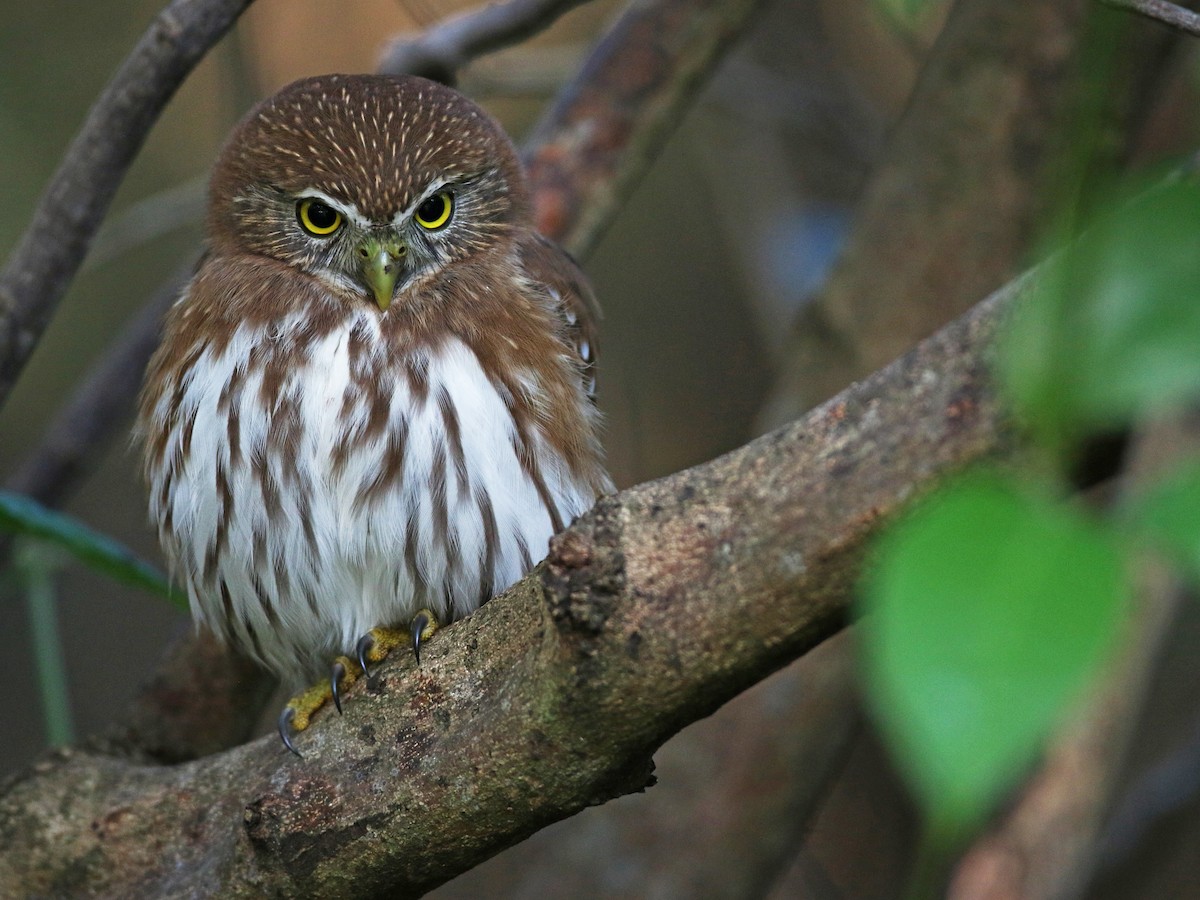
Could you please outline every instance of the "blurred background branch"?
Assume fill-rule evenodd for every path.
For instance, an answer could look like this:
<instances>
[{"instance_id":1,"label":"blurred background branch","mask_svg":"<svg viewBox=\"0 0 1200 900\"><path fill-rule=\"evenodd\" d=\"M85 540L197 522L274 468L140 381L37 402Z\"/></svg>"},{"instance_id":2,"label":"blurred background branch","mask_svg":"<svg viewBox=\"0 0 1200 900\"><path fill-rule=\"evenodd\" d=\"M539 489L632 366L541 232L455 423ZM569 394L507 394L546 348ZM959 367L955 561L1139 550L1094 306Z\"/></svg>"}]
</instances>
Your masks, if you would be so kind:
<instances>
[{"instance_id":1,"label":"blurred background branch","mask_svg":"<svg viewBox=\"0 0 1200 900\"><path fill-rule=\"evenodd\" d=\"M1149 19L1160 22L1173 28L1194 36L1200 36L1200 15L1167 0L1102 0L1106 5L1134 12Z\"/></svg>"},{"instance_id":2,"label":"blurred background branch","mask_svg":"<svg viewBox=\"0 0 1200 900\"><path fill-rule=\"evenodd\" d=\"M0 407L6 399L83 260L95 232L130 165L159 114L196 63L234 23L252 0L177 0L161 12L97 100L47 188L30 225L0 273Z\"/></svg>"},{"instance_id":3,"label":"blurred background branch","mask_svg":"<svg viewBox=\"0 0 1200 900\"><path fill-rule=\"evenodd\" d=\"M1037 224L1050 209L1049 167L1078 90L1076 75L1090 0L962 0L954 3L915 88L907 112L889 138L884 158L870 180L844 249L828 281L794 321L779 378L760 416L760 428L773 427L791 419L899 354L1013 276L1031 248Z\"/></svg>"},{"instance_id":4,"label":"blurred background branch","mask_svg":"<svg viewBox=\"0 0 1200 900\"><path fill-rule=\"evenodd\" d=\"M545 29L564 13L580 5L587 0L511 0L505 3L497 3L446 20L416 35L397 38L385 51L377 69L382 73L419 75L448 84L455 84L460 69L478 57L524 41Z\"/></svg>"}]
</instances>

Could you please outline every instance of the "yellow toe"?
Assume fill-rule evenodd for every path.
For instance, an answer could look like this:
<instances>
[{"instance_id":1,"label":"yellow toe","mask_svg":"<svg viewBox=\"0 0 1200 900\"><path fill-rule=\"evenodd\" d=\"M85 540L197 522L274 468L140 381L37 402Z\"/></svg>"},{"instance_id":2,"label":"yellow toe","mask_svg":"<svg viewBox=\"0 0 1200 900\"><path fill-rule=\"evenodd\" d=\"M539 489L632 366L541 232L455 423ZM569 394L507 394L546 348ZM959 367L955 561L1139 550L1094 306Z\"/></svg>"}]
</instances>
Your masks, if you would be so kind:
<instances>
[{"instance_id":1,"label":"yellow toe","mask_svg":"<svg viewBox=\"0 0 1200 900\"><path fill-rule=\"evenodd\" d=\"M429 609L421 609L414 616L408 629L377 627L368 632L366 641L368 645L362 657L365 662L377 663L383 660L397 647L408 644L416 651L440 627L436 617Z\"/></svg>"},{"instance_id":2,"label":"yellow toe","mask_svg":"<svg viewBox=\"0 0 1200 900\"><path fill-rule=\"evenodd\" d=\"M398 629L378 627L371 629L368 633L370 640L370 644L365 654L365 661L372 663L378 663L387 657L394 648L408 641L408 632Z\"/></svg>"},{"instance_id":3,"label":"yellow toe","mask_svg":"<svg viewBox=\"0 0 1200 900\"><path fill-rule=\"evenodd\" d=\"M309 725L314 714L333 699L333 690L332 679L326 679L319 682L292 697L285 706L293 712L290 722L292 731L297 732L305 730ZM333 663L335 670L340 666L339 687L344 688L350 686L362 676L359 664L346 656L338 656Z\"/></svg>"}]
</instances>

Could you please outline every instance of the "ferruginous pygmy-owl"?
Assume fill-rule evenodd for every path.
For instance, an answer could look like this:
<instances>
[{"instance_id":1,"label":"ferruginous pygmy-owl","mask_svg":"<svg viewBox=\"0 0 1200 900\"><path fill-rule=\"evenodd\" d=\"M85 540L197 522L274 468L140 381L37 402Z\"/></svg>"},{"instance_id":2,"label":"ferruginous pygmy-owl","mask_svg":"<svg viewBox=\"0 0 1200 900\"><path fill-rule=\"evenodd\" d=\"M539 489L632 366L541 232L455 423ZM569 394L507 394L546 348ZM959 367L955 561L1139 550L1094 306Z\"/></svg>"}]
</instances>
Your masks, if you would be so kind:
<instances>
[{"instance_id":1,"label":"ferruginous pygmy-owl","mask_svg":"<svg viewBox=\"0 0 1200 900\"><path fill-rule=\"evenodd\" d=\"M511 142L492 118L455 90L415 77L330 75L296 82L255 108L234 130L216 164L210 185L206 256L166 322L163 341L148 367L138 415L152 514L174 574L186 585L194 618L292 684L314 677L368 634L395 644L397 632L378 627L413 624L414 646L427 628L463 616L521 577L545 551L550 537L612 487L602 460L591 388L594 301L583 274L566 253L533 230L526 184ZM331 692L318 686L288 704L280 728L286 743ZM353 665L344 656L334 665L333 696Z\"/></svg>"}]
</instances>

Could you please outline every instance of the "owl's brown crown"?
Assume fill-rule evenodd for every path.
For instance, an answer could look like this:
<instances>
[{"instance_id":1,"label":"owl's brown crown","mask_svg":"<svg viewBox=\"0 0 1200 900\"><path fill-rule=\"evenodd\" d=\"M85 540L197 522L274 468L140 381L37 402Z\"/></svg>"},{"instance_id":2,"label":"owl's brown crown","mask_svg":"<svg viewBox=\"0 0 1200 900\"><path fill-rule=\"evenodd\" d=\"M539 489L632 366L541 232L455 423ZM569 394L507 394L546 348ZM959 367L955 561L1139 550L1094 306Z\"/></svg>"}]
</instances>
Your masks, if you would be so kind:
<instances>
[{"instance_id":1,"label":"owl's brown crown","mask_svg":"<svg viewBox=\"0 0 1200 900\"><path fill-rule=\"evenodd\" d=\"M235 214L232 201L263 186L292 194L315 190L354 206L370 221L384 223L409 206L434 179L467 179L499 166L515 221L526 216L527 202L523 175L511 141L492 117L466 97L449 87L415 76L355 75L326 75L296 81L254 108L234 129L215 165L210 190L210 234L226 232Z\"/></svg>"}]
</instances>

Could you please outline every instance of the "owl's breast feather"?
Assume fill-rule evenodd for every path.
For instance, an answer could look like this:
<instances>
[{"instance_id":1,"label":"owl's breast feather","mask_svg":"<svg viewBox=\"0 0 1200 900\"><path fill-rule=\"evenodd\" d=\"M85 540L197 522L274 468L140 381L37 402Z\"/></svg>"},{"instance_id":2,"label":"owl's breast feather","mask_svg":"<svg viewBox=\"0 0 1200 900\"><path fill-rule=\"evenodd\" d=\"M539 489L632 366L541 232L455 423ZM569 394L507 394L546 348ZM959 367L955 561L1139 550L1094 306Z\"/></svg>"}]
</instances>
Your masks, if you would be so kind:
<instances>
[{"instance_id":1,"label":"owl's breast feather","mask_svg":"<svg viewBox=\"0 0 1200 900\"><path fill-rule=\"evenodd\" d=\"M554 530L590 506L596 493L583 476L573 473L537 428L514 414L512 398L488 377L475 354L457 338L399 356L379 335L378 317L361 313L297 350L286 321L260 341L244 327L219 352L203 351L180 380L181 389L160 398L162 420L173 423L162 465L150 469L153 514L179 575L187 584L195 616L287 678L304 680L373 627L403 622L426 606L445 621L465 614L519 578L543 553ZM537 393L537 373L517 375L520 390Z\"/></svg>"}]
</instances>

